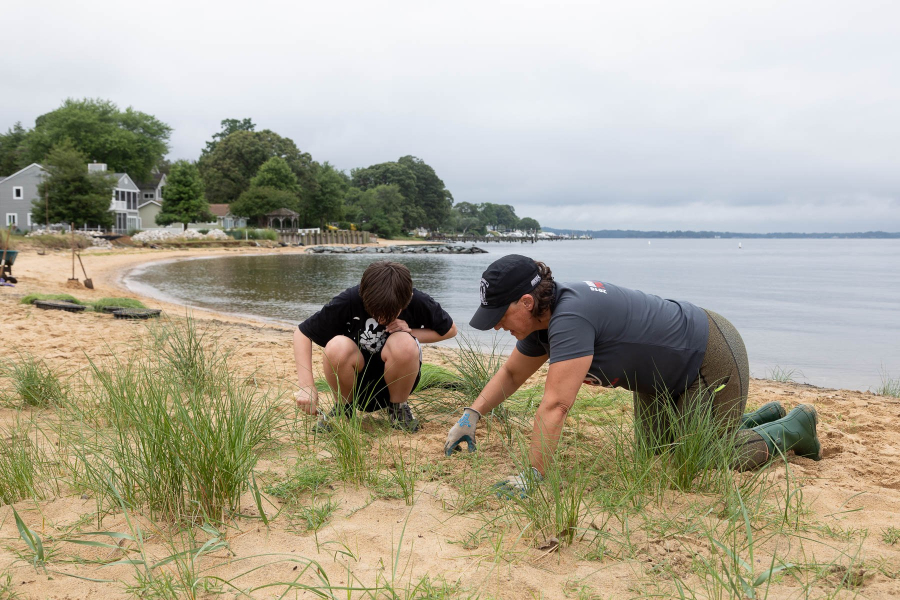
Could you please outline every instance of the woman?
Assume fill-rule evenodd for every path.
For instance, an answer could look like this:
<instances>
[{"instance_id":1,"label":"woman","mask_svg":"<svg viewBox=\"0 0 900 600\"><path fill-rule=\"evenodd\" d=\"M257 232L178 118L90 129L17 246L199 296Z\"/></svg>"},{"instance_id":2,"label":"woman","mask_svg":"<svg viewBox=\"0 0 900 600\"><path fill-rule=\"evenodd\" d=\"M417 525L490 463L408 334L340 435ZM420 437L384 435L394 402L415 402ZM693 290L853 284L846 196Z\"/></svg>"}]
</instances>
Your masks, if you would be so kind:
<instances>
[{"instance_id":1,"label":"woman","mask_svg":"<svg viewBox=\"0 0 900 600\"><path fill-rule=\"evenodd\" d=\"M448 456L465 441L470 452L475 450L475 430L480 417L501 404L549 359L549 367L543 399L536 412L529 454L532 471L508 478L503 485L525 493L529 481L540 480L557 445L565 419L582 383L621 387L633 391L636 431L658 446L669 442L670 429L663 404L671 400L677 413L685 412L691 402L711 401L713 413L726 432L739 428L740 469L755 468L780 453L793 450L796 455L821 460L821 449L816 433L817 414L811 405L800 405L787 416L779 403L770 403L754 413L743 415L747 397L749 369L745 347L736 329L725 318L687 302L678 302L597 281L556 283L548 266L521 255L508 255L492 263L481 277L481 304L469 324L478 330L504 329L518 340L513 352L448 434L445 452Z\"/></svg>"}]
</instances>

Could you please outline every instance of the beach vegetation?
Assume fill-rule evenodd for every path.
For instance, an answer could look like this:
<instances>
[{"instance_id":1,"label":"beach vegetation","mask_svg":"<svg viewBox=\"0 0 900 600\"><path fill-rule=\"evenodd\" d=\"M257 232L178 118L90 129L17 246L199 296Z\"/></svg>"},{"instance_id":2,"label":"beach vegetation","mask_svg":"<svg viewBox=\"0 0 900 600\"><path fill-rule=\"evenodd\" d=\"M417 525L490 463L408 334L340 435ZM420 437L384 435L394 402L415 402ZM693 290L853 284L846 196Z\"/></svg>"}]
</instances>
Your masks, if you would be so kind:
<instances>
[{"instance_id":1,"label":"beach vegetation","mask_svg":"<svg viewBox=\"0 0 900 600\"><path fill-rule=\"evenodd\" d=\"M0 426L0 465L0 503L7 505L26 499L42 500L49 491L53 490L52 484L56 479L51 476L52 466L46 452L42 434L33 424L19 421L8 428Z\"/></svg>"},{"instance_id":2,"label":"beach vegetation","mask_svg":"<svg viewBox=\"0 0 900 600\"><path fill-rule=\"evenodd\" d=\"M37 300L46 300L70 302L74 304L85 305L85 307L88 303L80 300L69 294L55 294L35 293L31 293L24 296L20 301L23 304L32 304Z\"/></svg>"},{"instance_id":3,"label":"beach vegetation","mask_svg":"<svg viewBox=\"0 0 900 600\"><path fill-rule=\"evenodd\" d=\"M49 366L45 360L28 353L20 353L14 357L3 359L0 363L0 377L10 382L12 388L10 392L0 392L0 396L8 404L13 405L17 404L28 407L45 408L63 403L70 393L69 387L62 377Z\"/></svg>"},{"instance_id":4,"label":"beach vegetation","mask_svg":"<svg viewBox=\"0 0 900 600\"><path fill-rule=\"evenodd\" d=\"M278 237L276 231L268 229L246 228L237 228L224 231L227 234L236 240L264 240L277 241Z\"/></svg>"},{"instance_id":5,"label":"beach vegetation","mask_svg":"<svg viewBox=\"0 0 900 600\"><path fill-rule=\"evenodd\" d=\"M72 427L65 432L76 453L79 479L94 491L109 510L115 507L118 493L129 507L147 506L153 516L173 521L222 520L239 509L241 494L249 490L260 450L272 433L275 399L246 379L237 377L230 371L226 355L214 345L206 346L195 322L189 320L162 326L153 345L144 349L145 359L137 363L114 357L106 364L92 361L86 403L69 402L65 408ZM94 422L101 427L88 430L73 424Z\"/></svg>"},{"instance_id":6,"label":"beach vegetation","mask_svg":"<svg viewBox=\"0 0 900 600\"><path fill-rule=\"evenodd\" d=\"M881 371L881 384L875 388L874 392L878 395L896 398L900 398L900 378L892 378L887 371L883 365Z\"/></svg>"},{"instance_id":7,"label":"beach vegetation","mask_svg":"<svg viewBox=\"0 0 900 600\"><path fill-rule=\"evenodd\" d=\"M791 383L796 382L796 378L804 378L802 371L792 368L786 368L777 365L770 370L766 371L764 378L780 383Z\"/></svg>"},{"instance_id":8,"label":"beach vegetation","mask_svg":"<svg viewBox=\"0 0 900 600\"><path fill-rule=\"evenodd\" d=\"M48 234L32 235L26 238L28 242L33 243L42 248L60 250L71 250L73 247L78 250L82 250L92 246L92 242L86 236L66 234L62 232L58 234Z\"/></svg>"},{"instance_id":9,"label":"beach vegetation","mask_svg":"<svg viewBox=\"0 0 900 600\"><path fill-rule=\"evenodd\" d=\"M139 300L131 298L105 297L90 302L90 306L95 310L100 310L106 307L115 307L139 309L143 309L148 308Z\"/></svg>"}]
</instances>

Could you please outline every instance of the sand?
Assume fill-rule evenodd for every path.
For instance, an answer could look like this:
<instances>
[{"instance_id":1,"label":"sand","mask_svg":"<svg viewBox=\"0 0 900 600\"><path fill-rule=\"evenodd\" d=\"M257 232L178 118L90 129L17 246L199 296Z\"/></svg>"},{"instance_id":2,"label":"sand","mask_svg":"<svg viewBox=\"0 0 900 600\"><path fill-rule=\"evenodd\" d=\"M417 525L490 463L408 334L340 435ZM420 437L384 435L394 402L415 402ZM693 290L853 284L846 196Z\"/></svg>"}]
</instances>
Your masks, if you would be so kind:
<instances>
[{"instance_id":1,"label":"sand","mask_svg":"<svg viewBox=\"0 0 900 600\"><path fill-rule=\"evenodd\" d=\"M630 553L597 557L588 535L568 548L542 549L519 527L490 525L492 516L508 514L498 501L462 514L454 506L466 482L498 479L513 472L513 463L499 442L480 431L481 452L493 465L491 472L474 470L469 461L441 456L451 416L428 421L417 435L395 434L389 439L437 476L420 478L412 507L401 498L383 497L369 488L337 483L314 501L338 503L330 520L316 532L306 530L297 514L314 500L306 495L290 506L268 496L269 527L254 519L236 519L220 527L231 548L203 557L201 566L228 580L258 564L264 567L233 581L241 590L295 579L314 586L319 578L288 558L316 560L333 585L393 583L402 598L416 588L419 597L545 598L614 598L674 595L673 576L690 583L701 598L706 594L691 566L697 562L685 548L704 546L696 540L681 545L674 535L653 536L653 528L637 527ZM900 527L900 435L896 426L900 400L867 393L753 379L750 391L750 406L778 399L789 409L802 402L816 405L825 460L817 462L795 457L770 469L770 477L784 479L787 470L802 489L805 529L790 538L809 563L820 564L779 579L768 591L769 598L831 597L900 598L900 545L890 545L882 536L888 527ZM42 358L55 369L75 377L87 372L88 360L121 359L150 334L146 323L116 320L98 313L72 314L38 309L18 303L26 293L70 293L85 301L103 297L137 297L123 287L122 279L127 270L150 261L241 253L297 252L300 249L86 251L83 261L96 288L70 287L71 254L51 251L42 256L23 248L13 269L20 282L15 288L0 287L0 340L4 360L26 352ZM58 541L67 535L97 529L96 504L91 496L62 481L59 494L42 501L23 500L14 505L26 524L40 535L53 553L44 570L31 565L9 506L0 507L0 598L6 572L10 577L8 589L25 598L131 598L127 586L135 583L135 568L127 565L102 566L123 557L123 553ZM193 311L193 318L235 351L236 363L256 371L262 385L289 390L294 378L290 328L204 311ZM258 470L264 482L279 482L309 450L289 443L276 452L264 454ZM29 418L44 426L56 421L53 410L0 409L0 423L5 427ZM157 559L170 554L165 543L172 526L142 519L152 536L145 547ZM664 507L648 507L646 515L673 514L689 500L673 494ZM125 517L119 512L102 518L101 530L127 531ZM145 298L145 303L174 317L184 316L186 308ZM755 571L761 572L775 548L761 541ZM446 350L426 348L425 361L446 364ZM435 587L444 581L452 592L428 597L423 579ZM310 419L291 415L288 407L286 417L298 431L308 428ZM256 590L251 597L279 597L285 588ZM246 515L257 515L256 505L248 494L241 507ZM310 593L294 590L284 597L314 597ZM0 379L0 393L10 391L10 381ZM232 557L256 557L235 564ZM93 582L68 575L112 582ZM198 589L197 597L213 597ZM351 597L369 597L357 590Z\"/></svg>"}]
</instances>

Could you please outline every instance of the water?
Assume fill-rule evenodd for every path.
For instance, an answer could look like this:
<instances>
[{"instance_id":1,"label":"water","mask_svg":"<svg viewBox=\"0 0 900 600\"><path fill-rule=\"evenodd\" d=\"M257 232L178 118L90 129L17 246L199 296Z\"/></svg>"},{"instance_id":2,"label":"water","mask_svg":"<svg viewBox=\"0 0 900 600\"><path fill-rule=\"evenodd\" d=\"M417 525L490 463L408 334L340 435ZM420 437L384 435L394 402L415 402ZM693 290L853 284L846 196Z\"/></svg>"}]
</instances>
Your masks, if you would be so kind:
<instances>
[{"instance_id":1,"label":"water","mask_svg":"<svg viewBox=\"0 0 900 600\"><path fill-rule=\"evenodd\" d=\"M900 270L897 266L900 249L899 240L742 240L727 239L669 240L608 239L585 241L539 242L535 244L487 244L488 255L389 255L410 268L416 287L434 296L454 318L463 331L490 345L491 335L472 331L466 325L478 304L478 284L482 270L500 255L518 252L548 263L559 281L597 279L670 298L686 300L723 314L737 326L747 344L753 376L765 377L776 368L794 372L794 380L823 386L862 389L875 388L881 381L882 368L895 378L900 376ZM126 282L137 290L195 306L295 324L309 316L340 291L357 283L366 264L385 255L266 255L176 261L146 266L130 274ZM500 337L502 345L513 338Z\"/></svg>"}]
</instances>

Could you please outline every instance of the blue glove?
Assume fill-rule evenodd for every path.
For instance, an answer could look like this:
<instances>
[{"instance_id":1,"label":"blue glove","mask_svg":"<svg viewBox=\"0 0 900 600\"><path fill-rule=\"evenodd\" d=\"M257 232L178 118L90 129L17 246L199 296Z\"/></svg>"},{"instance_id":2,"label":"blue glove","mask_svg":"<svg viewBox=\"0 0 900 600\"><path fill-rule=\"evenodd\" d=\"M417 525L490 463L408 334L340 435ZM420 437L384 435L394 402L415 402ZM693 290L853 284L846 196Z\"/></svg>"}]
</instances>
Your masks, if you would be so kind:
<instances>
[{"instance_id":1,"label":"blue glove","mask_svg":"<svg viewBox=\"0 0 900 600\"><path fill-rule=\"evenodd\" d=\"M510 476L492 486L498 498L525 498L529 496L543 479L543 477L538 470L531 466L530 471L526 470L518 475Z\"/></svg>"},{"instance_id":2,"label":"blue glove","mask_svg":"<svg viewBox=\"0 0 900 600\"><path fill-rule=\"evenodd\" d=\"M477 424L482 415L475 409L470 407L465 409L462 416L449 432L447 441L444 447L445 455L450 457L455 450L460 450L460 446L462 442L466 442L470 453L476 451L475 433Z\"/></svg>"}]
</instances>

